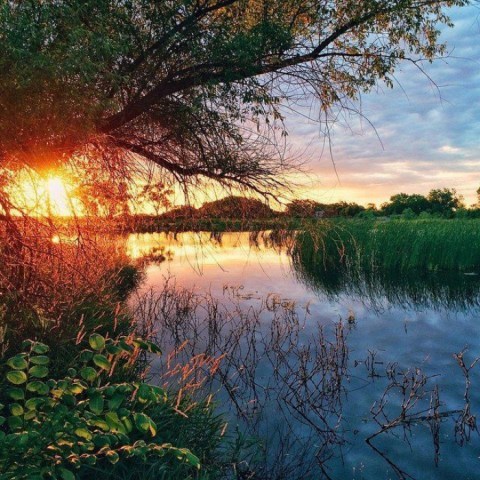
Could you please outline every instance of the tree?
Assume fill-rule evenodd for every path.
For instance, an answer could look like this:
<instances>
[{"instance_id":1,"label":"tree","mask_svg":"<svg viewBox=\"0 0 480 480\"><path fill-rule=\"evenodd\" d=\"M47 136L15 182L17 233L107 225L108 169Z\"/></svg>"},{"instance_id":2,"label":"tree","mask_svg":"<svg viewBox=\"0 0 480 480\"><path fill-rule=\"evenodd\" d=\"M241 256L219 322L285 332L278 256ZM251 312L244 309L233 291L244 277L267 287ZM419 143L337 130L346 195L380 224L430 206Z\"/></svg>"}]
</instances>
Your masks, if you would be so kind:
<instances>
[{"instance_id":1,"label":"tree","mask_svg":"<svg viewBox=\"0 0 480 480\"><path fill-rule=\"evenodd\" d=\"M320 203L313 200L306 199L304 200L295 200L288 204L285 211L286 215L290 217L305 218L312 218L318 215L323 215L324 210L324 206Z\"/></svg>"},{"instance_id":2,"label":"tree","mask_svg":"<svg viewBox=\"0 0 480 480\"><path fill-rule=\"evenodd\" d=\"M382 205L383 212L387 215L398 214L402 214L406 209L410 209L415 214L420 214L421 212L429 210L431 206L429 200L425 196L418 194L412 194L400 193L390 197L390 202Z\"/></svg>"},{"instance_id":3,"label":"tree","mask_svg":"<svg viewBox=\"0 0 480 480\"><path fill-rule=\"evenodd\" d=\"M354 202L349 203L347 202L339 202L332 205L335 209L337 215L347 217L353 217L366 210L364 206L359 205Z\"/></svg>"},{"instance_id":4,"label":"tree","mask_svg":"<svg viewBox=\"0 0 480 480\"><path fill-rule=\"evenodd\" d=\"M267 205L263 202L257 199L234 196L230 196L222 199L204 203L198 211L201 217L214 218L245 219L259 219L272 218L274 215L274 211Z\"/></svg>"},{"instance_id":5,"label":"tree","mask_svg":"<svg viewBox=\"0 0 480 480\"><path fill-rule=\"evenodd\" d=\"M351 108L361 93L371 91L380 80L391 86L394 70L401 61L433 60L445 47L439 43L439 24L451 24L443 8L466 5L468 0L184 0L163 2L148 0L45 0L41 2L10 1L2 0L0 12L0 106L0 166L5 169L14 163L39 168L55 166L73 158L101 159L106 169L115 162L135 163L139 157L149 160L182 181L199 176L249 187L268 195L284 182L278 176L288 166L279 156L275 139L265 140L267 133L282 133L280 103L311 95L317 99L326 120L334 108Z\"/></svg>"},{"instance_id":6,"label":"tree","mask_svg":"<svg viewBox=\"0 0 480 480\"><path fill-rule=\"evenodd\" d=\"M173 195L174 191L162 182L150 182L143 186L137 197L141 205L142 204L148 203L153 209L156 216L159 216L162 211L166 211L172 207L172 203L169 196Z\"/></svg>"},{"instance_id":7,"label":"tree","mask_svg":"<svg viewBox=\"0 0 480 480\"><path fill-rule=\"evenodd\" d=\"M441 189L432 189L427 196L432 213L443 215L441 216L451 217L456 209L463 207L463 199L461 195L458 195L454 188L445 188Z\"/></svg>"}]
</instances>

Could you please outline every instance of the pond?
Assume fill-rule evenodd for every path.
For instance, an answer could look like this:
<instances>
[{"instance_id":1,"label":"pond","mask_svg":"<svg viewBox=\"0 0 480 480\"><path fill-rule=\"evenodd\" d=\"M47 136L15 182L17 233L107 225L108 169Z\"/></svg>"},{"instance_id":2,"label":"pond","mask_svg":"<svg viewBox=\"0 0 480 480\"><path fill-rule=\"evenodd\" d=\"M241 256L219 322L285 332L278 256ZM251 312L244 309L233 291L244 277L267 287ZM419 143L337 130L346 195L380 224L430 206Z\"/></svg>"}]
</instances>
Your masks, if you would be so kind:
<instances>
[{"instance_id":1,"label":"pond","mask_svg":"<svg viewBox=\"0 0 480 480\"><path fill-rule=\"evenodd\" d=\"M202 387L214 391L218 409L228 419L228 432L239 432L243 443L240 478L277 479L379 479L402 478L431 479L479 479L479 438L475 421L480 399L479 380L480 367L474 364L480 353L479 319L480 307L480 277L473 272L391 272L312 268L298 252L293 235L281 237L271 232L210 234L210 232L171 234L131 234L126 241L128 255L135 259L146 257L145 278L133 300L139 316L154 318L160 342L172 362L184 363L201 355L220 358ZM153 372L164 371L167 366L159 361L152 366ZM213 365L203 356L206 370Z\"/></svg>"}]
</instances>

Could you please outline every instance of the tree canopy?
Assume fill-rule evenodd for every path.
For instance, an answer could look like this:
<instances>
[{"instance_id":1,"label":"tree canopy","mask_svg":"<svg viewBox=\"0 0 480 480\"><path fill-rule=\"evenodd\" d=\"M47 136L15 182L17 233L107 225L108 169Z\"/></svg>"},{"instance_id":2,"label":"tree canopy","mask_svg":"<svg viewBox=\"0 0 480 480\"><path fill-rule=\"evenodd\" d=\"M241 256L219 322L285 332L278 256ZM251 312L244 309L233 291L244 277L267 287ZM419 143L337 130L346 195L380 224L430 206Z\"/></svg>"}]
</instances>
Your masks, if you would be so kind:
<instances>
[{"instance_id":1,"label":"tree canopy","mask_svg":"<svg viewBox=\"0 0 480 480\"><path fill-rule=\"evenodd\" d=\"M395 68L404 60L432 60L445 49L439 42L439 24L451 24L444 7L465 6L469 0L167 0L53 0L35 1L3 0L0 4L0 166L4 168L14 161L36 168L60 164L72 158L100 158L107 167L119 162L132 162L139 157L147 159L180 179L202 175L225 183L236 182L267 193L280 182L278 175L286 166L270 133L283 135L280 105L312 95L327 119L333 108L351 108L361 93L369 91L381 80L391 85Z\"/></svg>"},{"instance_id":2,"label":"tree canopy","mask_svg":"<svg viewBox=\"0 0 480 480\"><path fill-rule=\"evenodd\" d=\"M431 208L431 205L429 201L425 196L418 194L412 194L400 193L390 197L390 201L382 205L382 210L386 215L397 214L402 214L406 209L410 209L414 214L418 214Z\"/></svg>"}]
</instances>

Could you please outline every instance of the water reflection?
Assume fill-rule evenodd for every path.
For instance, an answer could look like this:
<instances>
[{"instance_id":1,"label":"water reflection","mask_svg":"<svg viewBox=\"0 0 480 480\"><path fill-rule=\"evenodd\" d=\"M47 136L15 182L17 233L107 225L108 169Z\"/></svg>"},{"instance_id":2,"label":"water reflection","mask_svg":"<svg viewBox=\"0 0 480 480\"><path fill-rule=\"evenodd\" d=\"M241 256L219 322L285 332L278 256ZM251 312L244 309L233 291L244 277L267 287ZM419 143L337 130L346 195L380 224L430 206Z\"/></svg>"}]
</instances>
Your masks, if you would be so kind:
<instances>
[{"instance_id":1,"label":"water reflection","mask_svg":"<svg viewBox=\"0 0 480 480\"><path fill-rule=\"evenodd\" d=\"M299 280L315 291L320 292L332 298L338 298L340 294L363 299L373 308L381 311L386 303L406 309L454 309L458 311L466 311L480 306L480 275L469 275L459 272L438 272L412 271L395 272L378 270L367 271L350 266L335 269L329 268L317 268L296 251L292 257L294 270Z\"/></svg>"},{"instance_id":2,"label":"water reflection","mask_svg":"<svg viewBox=\"0 0 480 480\"><path fill-rule=\"evenodd\" d=\"M154 248L169 253L166 261L147 265L145 282L136 299L138 321L154 320L159 329L159 341L169 355L169 364L155 363L154 370L163 374L176 362L181 365L203 355L221 359L215 372L208 377L207 385L230 418L230 432L239 426L245 444L252 443L239 464L240 478L263 479L362 479L366 478L477 479L478 447L475 418L480 392L469 385L479 385L475 357L480 354L480 342L477 332L479 297L479 277L444 273L431 274L365 271L343 264L319 269L319 262L302 251L291 235L266 232L259 234L237 233L212 236L208 233L130 237L127 243L132 252L149 252ZM468 344L469 350L459 355Z\"/></svg>"},{"instance_id":3,"label":"water reflection","mask_svg":"<svg viewBox=\"0 0 480 480\"><path fill-rule=\"evenodd\" d=\"M263 269L268 274L271 268L274 278L278 275L276 268L279 264L300 282L312 290L334 301L343 296L358 300L380 312L389 306L420 310L430 309L434 310L443 309L459 311L467 311L480 306L480 275L460 272L396 271L377 269L367 270L356 265L343 263L338 257L326 259L310 248L304 248L293 233L281 231L237 232L232 233L200 232L134 234L126 239L126 253L133 259L149 257L169 261L169 270L176 274L185 267L203 275L213 266L224 272L230 272L233 267L249 269L256 272ZM207 279L196 278L196 284L205 284ZM258 286L246 281L251 289Z\"/></svg>"}]
</instances>

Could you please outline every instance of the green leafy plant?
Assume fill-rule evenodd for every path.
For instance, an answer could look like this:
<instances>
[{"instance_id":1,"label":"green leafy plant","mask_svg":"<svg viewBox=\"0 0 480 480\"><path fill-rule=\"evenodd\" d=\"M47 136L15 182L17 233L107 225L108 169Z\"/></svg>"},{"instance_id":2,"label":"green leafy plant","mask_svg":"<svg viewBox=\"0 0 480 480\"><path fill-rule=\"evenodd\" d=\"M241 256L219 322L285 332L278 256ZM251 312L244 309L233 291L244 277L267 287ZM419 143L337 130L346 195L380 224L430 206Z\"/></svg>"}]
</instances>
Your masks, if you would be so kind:
<instances>
[{"instance_id":1,"label":"green leafy plant","mask_svg":"<svg viewBox=\"0 0 480 480\"><path fill-rule=\"evenodd\" d=\"M89 347L81 352L78 359L79 369L69 369L68 376L59 379L49 378L49 347L41 343L28 340L23 343L23 351L4 362L4 404L0 405L0 468L2 479L75 479L78 471L83 467L106 463L115 464L124 458L168 457L195 469L200 468L199 459L187 449L176 447L169 443L158 443L151 440L157 435L157 426L148 413L169 402L165 389L140 382L112 382L114 369L127 364L141 351L160 353L159 348L151 342L131 337L120 337L114 341L95 333L89 337Z\"/></svg>"}]
</instances>

